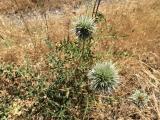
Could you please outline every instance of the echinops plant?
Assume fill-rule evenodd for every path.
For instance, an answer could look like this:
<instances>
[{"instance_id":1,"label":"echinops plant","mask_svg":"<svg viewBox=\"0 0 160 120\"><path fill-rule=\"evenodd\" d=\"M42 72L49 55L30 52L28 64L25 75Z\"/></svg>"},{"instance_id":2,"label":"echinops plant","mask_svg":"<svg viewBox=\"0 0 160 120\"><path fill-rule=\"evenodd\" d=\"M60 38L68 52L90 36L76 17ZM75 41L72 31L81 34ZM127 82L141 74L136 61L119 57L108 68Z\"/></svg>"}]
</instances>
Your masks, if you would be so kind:
<instances>
[{"instance_id":1,"label":"echinops plant","mask_svg":"<svg viewBox=\"0 0 160 120\"><path fill-rule=\"evenodd\" d=\"M149 98L147 94L147 93L139 91L141 90L136 90L131 96L130 98L138 107L142 107L148 104L147 103L149 100Z\"/></svg>"},{"instance_id":2,"label":"echinops plant","mask_svg":"<svg viewBox=\"0 0 160 120\"><path fill-rule=\"evenodd\" d=\"M99 92L110 92L116 87L119 82L119 78L118 71L115 66L115 64L114 64L110 61L108 62L98 63L91 69L93 70L90 70L88 74L88 78L91 80L91 89Z\"/></svg>"},{"instance_id":3,"label":"echinops plant","mask_svg":"<svg viewBox=\"0 0 160 120\"><path fill-rule=\"evenodd\" d=\"M96 28L95 24L94 19L88 16L80 16L74 24L74 31L79 40L84 40L91 39L92 38L92 34L95 32Z\"/></svg>"}]
</instances>

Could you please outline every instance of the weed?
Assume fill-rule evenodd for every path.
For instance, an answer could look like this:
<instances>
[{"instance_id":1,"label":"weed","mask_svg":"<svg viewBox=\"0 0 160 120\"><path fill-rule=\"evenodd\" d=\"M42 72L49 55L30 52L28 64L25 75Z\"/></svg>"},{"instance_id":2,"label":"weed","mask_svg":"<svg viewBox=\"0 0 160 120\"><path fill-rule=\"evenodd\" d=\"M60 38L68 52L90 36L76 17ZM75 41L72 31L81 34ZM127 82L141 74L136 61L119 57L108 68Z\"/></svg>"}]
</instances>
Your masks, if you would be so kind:
<instances>
[{"instance_id":1,"label":"weed","mask_svg":"<svg viewBox=\"0 0 160 120\"><path fill-rule=\"evenodd\" d=\"M7 96L3 97L0 96L0 119L3 120L7 120L8 115L9 111L9 107L11 103L11 97Z\"/></svg>"},{"instance_id":2,"label":"weed","mask_svg":"<svg viewBox=\"0 0 160 120\"><path fill-rule=\"evenodd\" d=\"M89 79L92 80L91 83L91 89L92 89L96 91L100 91L106 93L104 92L109 92L113 89L115 88L118 83L118 79L119 79L118 73L116 69L114 64L111 62L106 62L104 63L98 63L92 68L93 69L89 71L88 76Z\"/></svg>"},{"instance_id":3,"label":"weed","mask_svg":"<svg viewBox=\"0 0 160 120\"><path fill-rule=\"evenodd\" d=\"M34 106L29 110L32 115L36 115L40 114L45 118L62 119L68 119L85 118L86 115L88 110L89 104L93 95L91 91L89 90L88 85L88 80L86 74L93 62L93 54L90 49L90 46L86 47L85 52L84 50L83 56L81 56L81 52L82 52L77 41L73 42L66 40L65 40L58 44L56 45L56 49L54 53L50 53L48 57L49 66L50 68L50 72L55 75L54 79L55 78L48 88L43 90L44 91L38 92L40 93L37 100L38 100L37 104ZM78 113L76 112L81 113L82 117L75 115ZM80 57L84 58L79 61Z\"/></svg>"},{"instance_id":4,"label":"weed","mask_svg":"<svg viewBox=\"0 0 160 120\"><path fill-rule=\"evenodd\" d=\"M148 96L145 92L141 92L140 90L136 90L131 96L130 98L138 107L142 107L146 105L147 105L148 101L149 101L149 97Z\"/></svg>"},{"instance_id":5,"label":"weed","mask_svg":"<svg viewBox=\"0 0 160 120\"><path fill-rule=\"evenodd\" d=\"M74 30L76 35L77 36L79 40L87 40L92 38L92 34L93 34L95 30L95 26L94 19L91 18L87 16L82 16L76 21Z\"/></svg>"}]
</instances>

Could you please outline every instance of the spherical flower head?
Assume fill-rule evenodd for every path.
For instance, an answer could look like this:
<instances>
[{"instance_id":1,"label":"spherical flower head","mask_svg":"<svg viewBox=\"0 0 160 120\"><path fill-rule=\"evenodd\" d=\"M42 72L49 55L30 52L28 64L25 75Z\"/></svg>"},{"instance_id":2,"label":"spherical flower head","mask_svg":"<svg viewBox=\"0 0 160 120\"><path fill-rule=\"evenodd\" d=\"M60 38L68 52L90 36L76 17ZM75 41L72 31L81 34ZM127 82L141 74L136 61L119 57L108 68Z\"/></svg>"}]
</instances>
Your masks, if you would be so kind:
<instances>
[{"instance_id":1,"label":"spherical flower head","mask_svg":"<svg viewBox=\"0 0 160 120\"><path fill-rule=\"evenodd\" d=\"M91 89L96 90L94 91L105 92L111 92L111 90L112 90L117 86L119 78L118 72L115 66L115 64L114 64L110 61L111 62L98 63L92 68L93 69L89 71L88 76L88 77L91 81Z\"/></svg>"},{"instance_id":2,"label":"spherical flower head","mask_svg":"<svg viewBox=\"0 0 160 120\"><path fill-rule=\"evenodd\" d=\"M86 16L81 16L81 18L80 16L76 22L75 21L74 27L74 31L79 40L86 40L91 38L93 33L94 33L96 28L95 25L94 19L90 17Z\"/></svg>"},{"instance_id":3,"label":"spherical flower head","mask_svg":"<svg viewBox=\"0 0 160 120\"><path fill-rule=\"evenodd\" d=\"M149 99L148 95L144 92L139 91L141 90L137 90L131 95L130 99L139 107L142 107L146 105L149 100Z\"/></svg>"}]
</instances>

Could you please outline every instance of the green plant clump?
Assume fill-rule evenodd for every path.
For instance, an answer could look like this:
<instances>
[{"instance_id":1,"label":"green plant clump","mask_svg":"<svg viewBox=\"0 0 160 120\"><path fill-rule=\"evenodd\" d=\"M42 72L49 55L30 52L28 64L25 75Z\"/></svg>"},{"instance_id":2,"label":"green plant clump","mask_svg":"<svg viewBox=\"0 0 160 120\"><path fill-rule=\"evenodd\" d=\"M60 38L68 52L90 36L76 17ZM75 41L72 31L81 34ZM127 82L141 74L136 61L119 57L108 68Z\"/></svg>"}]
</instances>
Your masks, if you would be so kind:
<instances>
[{"instance_id":1,"label":"green plant clump","mask_svg":"<svg viewBox=\"0 0 160 120\"><path fill-rule=\"evenodd\" d=\"M147 105L148 101L149 101L149 97L148 96L145 92L141 92L140 90L136 90L131 96L130 98L138 107L142 107L146 105Z\"/></svg>"},{"instance_id":2,"label":"green plant clump","mask_svg":"<svg viewBox=\"0 0 160 120\"><path fill-rule=\"evenodd\" d=\"M88 79L86 75L88 71L92 65L93 58L92 53L89 47L85 49L84 53L83 54L83 59L79 60L82 51L79 48L77 41L73 42L65 40L58 44L57 44L55 48L56 48L54 53L51 53L48 57L49 70L53 75L54 73L55 78L51 83L48 88L47 88L40 92L39 93L37 101L32 107L28 109L27 118L31 120L31 116L36 116L36 118L42 117L47 119L68 120L83 119L83 118L87 119L88 109L90 103L91 103L93 96L93 92L89 89L88 84ZM79 115L76 114L78 113Z\"/></svg>"}]
</instances>

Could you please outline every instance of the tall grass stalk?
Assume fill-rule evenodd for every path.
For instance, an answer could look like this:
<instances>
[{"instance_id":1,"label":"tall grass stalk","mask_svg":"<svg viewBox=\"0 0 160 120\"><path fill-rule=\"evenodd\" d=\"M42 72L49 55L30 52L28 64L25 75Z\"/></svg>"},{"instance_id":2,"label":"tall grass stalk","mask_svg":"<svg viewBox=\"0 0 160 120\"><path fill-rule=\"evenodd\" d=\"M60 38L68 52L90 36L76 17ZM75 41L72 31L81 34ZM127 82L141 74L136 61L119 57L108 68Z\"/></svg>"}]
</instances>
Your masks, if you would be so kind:
<instances>
[{"instance_id":1,"label":"tall grass stalk","mask_svg":"<svg viewBox=\"0 0 160 120\"><path fill-rule=\"evenodd\" d=\"M92 16L94 19L97 15L97 14L101 1L102 0L96 0L93 7Z\"/></svg>"}]
</instances>

